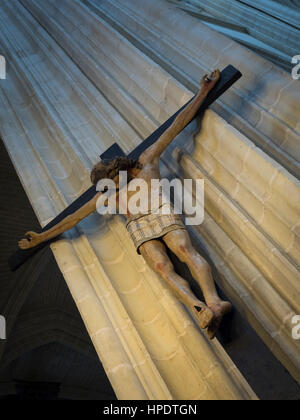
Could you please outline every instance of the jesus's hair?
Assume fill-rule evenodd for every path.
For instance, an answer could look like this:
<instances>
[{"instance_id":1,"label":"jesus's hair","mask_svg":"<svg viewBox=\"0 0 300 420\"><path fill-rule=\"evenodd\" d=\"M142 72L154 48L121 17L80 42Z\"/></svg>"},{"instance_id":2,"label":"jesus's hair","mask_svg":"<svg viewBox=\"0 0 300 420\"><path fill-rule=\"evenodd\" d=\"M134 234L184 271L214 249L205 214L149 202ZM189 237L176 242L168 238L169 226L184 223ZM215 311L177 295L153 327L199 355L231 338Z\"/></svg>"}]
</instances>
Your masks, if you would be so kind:
<instances>
[{"instance_id":1,"label":"jesus's hair","mask_svg":"<svg viewBox=\"0 0 300 420\"><path fill-rule=\"evenodd\" d=\"M95 186L100 179L108 178L112 179L119 174L119 171L125 171L131 168L141 168L141 164L137 160L126 157L118 157L111 160L105 159L96 164L93 168L91 172L91 181Z\"/></svg>"}]
</instances>

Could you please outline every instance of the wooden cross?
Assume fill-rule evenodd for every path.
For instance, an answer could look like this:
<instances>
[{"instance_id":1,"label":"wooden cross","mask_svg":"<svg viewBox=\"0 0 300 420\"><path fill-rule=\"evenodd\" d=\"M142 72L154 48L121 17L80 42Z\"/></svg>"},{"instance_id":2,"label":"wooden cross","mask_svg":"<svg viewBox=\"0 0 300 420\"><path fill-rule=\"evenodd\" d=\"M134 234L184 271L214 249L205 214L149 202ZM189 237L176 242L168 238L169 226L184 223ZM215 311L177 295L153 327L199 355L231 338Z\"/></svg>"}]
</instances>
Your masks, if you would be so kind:
<instances>
[{"instance_id":1,"label":"wooden cross","mask_svg":"<svg viewBox=\"0 0 300 420\"><path fill-rule=\"evenodd\" d=\"M221 76L218 82L212 90L210 91L205 100L199 109L195 118L202 113L216 100L239 79L242 75L238 70L231 65L229 65L221 72ZM127 156L134 159L138 159L142 152L146 150L150 146L168 129L176 117L193 99L192 97L188 102L164 123L132 151ZM61 221L67 216L73 213L94 197L97 192L95 184L93 185L85 192L43 228L42 232L51 228ZM48 244L56 240L58 238L52 238L52 239L41 244L33 248L30 248L25 250L19 249L9 257L8 262L11 271L15 271L19 267L33 255ZM116 142L100 155L100 159L113 159L119 156L125 156L124 152Z\"/></svg>"}]
</instances>

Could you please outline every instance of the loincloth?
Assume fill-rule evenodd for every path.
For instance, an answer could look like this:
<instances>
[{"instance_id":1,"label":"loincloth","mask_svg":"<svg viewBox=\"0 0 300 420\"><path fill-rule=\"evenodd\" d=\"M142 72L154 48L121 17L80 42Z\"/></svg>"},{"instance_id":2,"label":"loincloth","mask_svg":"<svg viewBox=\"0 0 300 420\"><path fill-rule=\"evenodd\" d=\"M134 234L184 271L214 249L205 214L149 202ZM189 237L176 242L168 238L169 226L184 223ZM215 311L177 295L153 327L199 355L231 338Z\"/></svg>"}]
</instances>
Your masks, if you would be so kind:
<instances>
[{"instance_id":1,"label":"loincloth","mask_svg":"<svg viewBox=\"0 0 300 420\"><path fill-rule=\"evenodd\" d=\"M153 239L157 239L162 237L166 234L174 230L181 229L186 229L186 228L179 214L174 214L174 210L173 206L169 203L165 203L158 209L158 213L152 213L144 215L139 216L127 222L126 227L136 248L138 253L140 254L139 247L144 243ZM162 211L169 213L167 214L162 214Z\"/></svg>"}]
</instances>

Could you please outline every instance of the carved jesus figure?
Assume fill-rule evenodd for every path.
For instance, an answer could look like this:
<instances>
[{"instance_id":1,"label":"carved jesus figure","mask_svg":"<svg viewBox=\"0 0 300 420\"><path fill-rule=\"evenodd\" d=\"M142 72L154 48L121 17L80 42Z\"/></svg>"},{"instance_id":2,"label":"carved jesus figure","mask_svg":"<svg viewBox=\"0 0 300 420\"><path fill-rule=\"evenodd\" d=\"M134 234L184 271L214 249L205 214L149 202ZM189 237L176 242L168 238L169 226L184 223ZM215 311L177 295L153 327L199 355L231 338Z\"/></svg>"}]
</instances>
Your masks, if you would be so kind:
<instances>
[{"instance_id":1,"label":"carved jesus figure","mask_svg":"<svg viewBox=\"0 0 300 420\"><path fill-rule=\"evenodd\" d=\"M141 254L153 271L160 275L180 301L193 310L202 329L207 329L208 337L213 339L224 315L231 311L231 304L220 299L216 289L209 264L197 251L193 246L188 233L179 215L174 212L170 202L167 216L158 209L155 213L150 211L133 216L128 209L126 216L127 220L126 226L129 233L139 254ZM126 157L117 158L110 161L102 161L95 165L91 172L91 181L96 185L102 178L110 178L118 185L120 171L127 171L129 181L138 178L143 179L148 185L149 194L151 194L151 179L160 179L159 162L160 155L170 143L195 116L207 95L220 78L220 71L216 70L209 75L204 76L201 81L201 86L197 95L178 115L172 124L161 136L158 140L141 154L138 160L133 160ZM39 234L31 231L25 234L25 238L19 241L19 248L24 249L30 248L59 235L72 227L96 210L97 201L102 193L98 192L91 200L75 212L50 229ZM182 262L186 263L193 277L199 285L204 295L205 303L198 299L192 290L187 280L175 272L173 265L167 254L167 246ZM133 193L127 192L128 202ZM120 198L119 191L115 195Z\"/></svg>"}]
</instances>

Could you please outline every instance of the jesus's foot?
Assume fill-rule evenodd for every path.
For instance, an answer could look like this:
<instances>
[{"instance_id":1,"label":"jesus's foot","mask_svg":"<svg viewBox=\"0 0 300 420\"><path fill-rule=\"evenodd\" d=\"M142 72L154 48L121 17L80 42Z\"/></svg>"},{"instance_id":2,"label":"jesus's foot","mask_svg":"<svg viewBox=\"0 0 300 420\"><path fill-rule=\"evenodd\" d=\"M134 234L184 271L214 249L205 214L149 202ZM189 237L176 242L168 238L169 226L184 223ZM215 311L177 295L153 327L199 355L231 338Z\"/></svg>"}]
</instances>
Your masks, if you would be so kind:
<instances>
[{"instance_id":1,"label":"jesus's foot","mask_svg":"<svg viewBox=\"0 0 300 420\"><path fill-rule=\"evenodd\" d=\"M208 327L207 330L208 336L211 340L214 338L223 318L223 316L227 314L231 311L232 307L231 303L226 301L219 301L221 302L209 305L209 307L212 311L213 313L213 317L212 321Z\"/></svg>"},{"instance_id":2,"label":"jesus's foot","mask_svg":"<svg viewBox=\"0 0 300 420\"><path fill-rule=\"evenodd\" d=\"M208 307L204 305L202 307L194 306L193 309L199 323L200 328L204 329L208 328L211 323L213 320L214 314L212 310Z\"/></svg>"}]
</instances>

